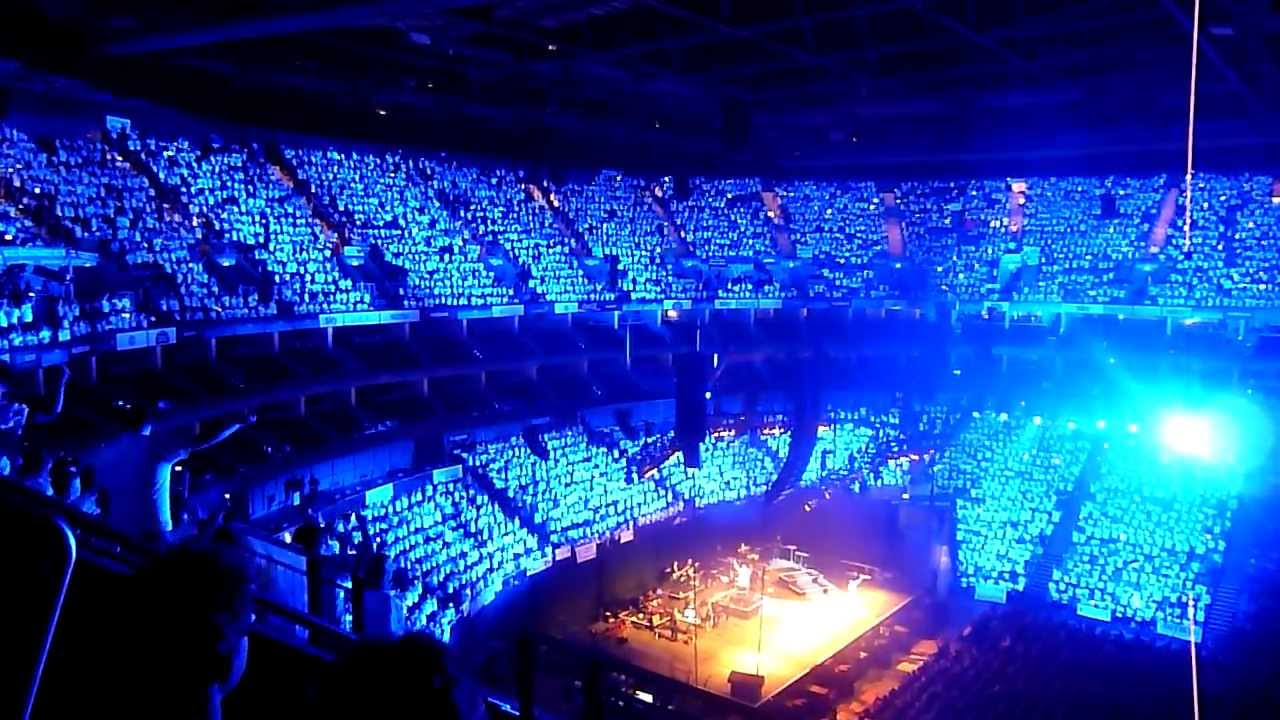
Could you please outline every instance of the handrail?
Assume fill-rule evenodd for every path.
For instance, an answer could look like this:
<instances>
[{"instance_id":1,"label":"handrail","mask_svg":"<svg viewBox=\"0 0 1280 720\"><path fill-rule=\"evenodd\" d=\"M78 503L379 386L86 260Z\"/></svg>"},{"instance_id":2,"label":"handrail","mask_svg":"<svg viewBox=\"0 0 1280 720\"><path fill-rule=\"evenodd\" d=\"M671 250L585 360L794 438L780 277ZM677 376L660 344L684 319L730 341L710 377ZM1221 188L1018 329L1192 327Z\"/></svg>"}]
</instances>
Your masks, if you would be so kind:
<instances>
[{"instance_id":1,"label":"handrail","mask_svg":"<svg viewBox=\"0 0 1280 720\"><path fill-rule=\"evenodd\" d=\"M695 311L847 308L874 312L912 310L933 313L941 306L962 313L980 313L991 308L1014 314L1138 317L1184 320L1236 320L1259 326L1280 323L1280 307L1259 308L1241 307L1204 308L1171 306L980 300L960 300L948 297L928 297L915 300L856 298L824 300L775 299L765 298L702 300L682 299L642 302L579 302L375 311L357 311L306 316L176 323L174 327L100 334L28 349L18 349L0 357L16 367L37 367L65 363L72 353L121 351L172 344L180 338L195 335L218 337L370 325L414 323L428 317L465 320L533 315L564 315L625 312L660 312L673 309Z\"/></svg>"},{"instance_id":2,"label":"handrail","mask_svg":"<svg viewBox=\"0 0 1280 720\"><path fill-rule=\"evenodd\" d=\"M0 482L0 501L34 514L51 515L64 521L75 533L81 557L90 556L99 561L108 563L125 572L134 572L159 553L156 549L92 516L88 515L57 500L25 487L8 482ZM259 594L254 597L254 607L260 618L254 630L265 630L270 624L264 621L273 618L295 628L293 643L301 645L297 640L304 636L312 645L334 652L353 641L352 635L311 615L290 608Z\"/></svg>"}]
</instances>

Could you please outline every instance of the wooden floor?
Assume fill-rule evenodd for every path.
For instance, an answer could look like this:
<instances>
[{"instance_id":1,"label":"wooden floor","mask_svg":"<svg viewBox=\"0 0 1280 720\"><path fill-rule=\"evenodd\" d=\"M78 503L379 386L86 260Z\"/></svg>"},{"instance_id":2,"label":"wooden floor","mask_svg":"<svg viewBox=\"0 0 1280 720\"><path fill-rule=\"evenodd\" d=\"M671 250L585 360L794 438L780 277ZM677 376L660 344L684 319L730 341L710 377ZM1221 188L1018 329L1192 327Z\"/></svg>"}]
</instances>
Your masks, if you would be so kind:
<instances>
[{"instance_id":1,"label":"wooden floor","mask_svg":"<svg viewBox=\"0 0 1280 720\"><path fill-rule=\"evenodd\" d=\"M766 700L893 614L910 600L910 596L868 584L851 593L841 588L815 598L801 598L783 588L771 587L765 596L763 618L743 619L732 618L714 629L698 631L695 662L695 645L654 637L650 632L631 630L625 644L602 640L601 646L630 663L729 697L728 674L735 670L765 676L761 703Z\"/></svg>"}]
</instances>

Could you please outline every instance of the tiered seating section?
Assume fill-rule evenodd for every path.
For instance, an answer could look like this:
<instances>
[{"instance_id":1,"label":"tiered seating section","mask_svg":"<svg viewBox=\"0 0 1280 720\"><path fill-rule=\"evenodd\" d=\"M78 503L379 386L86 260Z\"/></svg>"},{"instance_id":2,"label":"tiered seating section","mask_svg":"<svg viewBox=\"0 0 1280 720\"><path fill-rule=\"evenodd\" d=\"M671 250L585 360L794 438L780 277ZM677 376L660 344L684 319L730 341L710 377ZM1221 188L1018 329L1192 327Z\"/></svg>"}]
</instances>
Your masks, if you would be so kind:
<instances>
[{"instance_id":1,"label":"tiered seating section","mask_svg":"<svg viewBox=\"0 0 1280 720\"><path fill-rule=\"evenodd\" d=\"M132 296L80 297L38 285L3 308L9 346L42 345L89 333L144 327L158 320L247 318L393 307L489 306L519 301L572 302L630 299L779 298L803 294L757 276L735 278L722 288L678 278L663 258L670 241L649 194L656 187L670 203L670 216L698 258L745 266L776 253L776 220L763 200L761 179L647 178L610 171L558 187L521 172L402 152L323 148L282 148L277 154L257 145L133 135L37 139L6 125L0 129L0 244L85 250L113 268L156 267L168 277L165 283L139 283ZM1182 250L1182 207L1175 208L1149 289L1134 280L1134 262L1150 256L1151 230L1168 183L1164 177L1030 177L1022 237L1010 233L1008 180L904 182L895 187L895 210L905 229L907 265L919 269L924 293L977 301L1000 297L997 269L1003 254L1037 248L1039 271L1013 290L1012 299L1077 303L1143 302L1161 305L1258 308L1280 306L1280 284L1274 250L1280 241L1280 205L1270 202L1270 176L1201 174L1196 179L1192 250ZM884 297L904 292L875 271L884 246L885 188L851 181L796 181L773 186L796 254L814 259L818 282L809 285L809 296L845 298ZM344 259L343 242L401 269L395 290L379 290ZM584 269L576 252L617 263L614 285ZM492 266L498 258L515 270L499 275ZM1103 197L1115 198L1115 213L1103 213Z\"/></svg>"},{"instance_id":2,"label":"tiered seating section","mask_svg":"<svg viewBox=\"0 0 1280 720\"><path fill-rule=\"evenodd\" d=\"M935 468L935 479L939 490L955 494L958 575L963 586L989 585L1010 590L1026 589L1028 564L1041 550L1060 518L1059 500L1072 492L1089 452L1090 441L1084 435L1049 423L1039 424L1003 413L983 412L973 419L968 427L942 455Z\"/></svg>"},{"instance_id":3,"label":"tiered seating section","mask_svg":"<svg viewBox=\"0 0 1280 720\"><path fill-rule=\"evenodd\" d=\"M1159 460L1159 451L1146 439L1137 437L1113 443L1102 453L1098 473L1091 480L1089 499L1083 504L1071 551L1065 556L1062 569L1055 571L1050 588L1054 599L1071 605L1086 604L1109 612L1117 618L1155 625L1162 623L1185 624L1189 598L1195 598L1197 622L1203 623L1224 554L1226 536L1235 509L1239 478L1224 470L1213 470L1173 459Z\"/></svg>"},{"instance_id":4,"label":"tiered seating section","mask_svg":"<svg viewBox=\"0 0 1280 720\"><path fill-rule=\"evenodd\" d=\"M300 315L371 308L371 298L347 277L343 277L334 256L335 244L303 198L286 183L279 169L268 162L259 146L227 145L200 147L184 139L171 142L149 139L141 144L143 156L165 184L181 189L183 201L197 219L213 224L217 232L206 232L206 244L216 242L238 252L241 257L266 269L273 281L274 297L258 297L251 293L235 296L235 309L253 315L273 315L285 308Z\"/></svg>"},{"instance_id":5,"label":"tiered seating section","mask_svg":"<svg viewBox=\"0 0 1280 720\"><path fill-rule=\"evenodd\" d=\"M500 286L481 262L482 245L469 235L459 218L449 211L456 193L471 183L452 165L396 152L374 153L328 149L289 149L285 152L300 176L316 190L318 202L336 212L348 232L348 241L359 247L380 249L387 261L408 271L404 301L410 307L486 306L507 304L515 300L511 289Z\"/></svg>"},{"instance_id":6,"label":"tiered seating section","mask_svg":"<svg viewBox=\"0 0 1280 720\"><path fill-rule=\"evenodd\" d=\"M777 477L780 460L758 432L740 432L730 429L715 430L700 446L700 468L686 469L683 452L675 452L660 469L663 478L678 494L700 508L726 502L731 502L762 495Z\"/></svg>"},{"instance_id":7,"label":"tiered seating section","mask_svg":"<svg viewBox=\"0 0 1280 720\"><path fill-rule=\"evenodd\" d=\"M548 459L538 458L520 435L480 444L466 455L468 467L486 472L497 489L507 494L518 508L546 531L551 542L561 545L602 539L621 528L633 523L644 525L666 516L679 504L672 490L648 478L638 477L636 467L628 461L643 445L643 440L629 440L616 430L598 431L593 440L581 426L550 431L542 436L548 451Z\"/></svg>"},{"instance_id":8,"label":"tiered seating section","mask_svg":"<svg viewBox=\"0 0 1280 720\"><path fill-rule=\"evenodd\" d=\"M1010 610L1002 610L977 621L963 636L948 644L889 694L876 701L861 717L877 720L981 720L1032 717L1059 718L1086 717L1170 717L1187 712L1191 692L1185 647L1158 647L1096 624L1071 623ZM1240 697L1229 704L1249 702Z\"/></svg>"},{"instance_id":9,"label":"tiered seating section","mask_svg":"<svg viewBox=\"0 0 1280 720\"><path fill-rule=\"evenodd\" d=\"M373 544L410 575L410 587L405 596L406 622L415 629L426 630L447 642L457 620L493 599L499 591L523 577L531 559L542 550L537 539L517 521L510 518L483 493L462 479L430 483L408 494L364 506L363 512Z\"/></svg>"}]
</instances>

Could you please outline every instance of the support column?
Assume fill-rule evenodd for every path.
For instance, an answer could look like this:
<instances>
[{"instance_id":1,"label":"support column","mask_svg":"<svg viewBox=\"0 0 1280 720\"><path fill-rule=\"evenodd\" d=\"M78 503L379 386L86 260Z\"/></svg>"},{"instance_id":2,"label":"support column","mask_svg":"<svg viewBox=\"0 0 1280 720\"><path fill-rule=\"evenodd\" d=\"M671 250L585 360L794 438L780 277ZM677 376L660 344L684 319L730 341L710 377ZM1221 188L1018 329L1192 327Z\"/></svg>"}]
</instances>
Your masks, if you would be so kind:
<instances>
[{"instance_id":1,"label":"support column","mask_svg":"<svg viewBox=\"0 0 1280 720\"><path fill-rule=\"evenodd\" d=\"M430 393L429 389L430 385L430 381L428 377L423 377L421 380L421 393L423 397L428 397Z\"/></svg>"},{"instance_id":2,"label":"support column","mask_svg":"<svg viewBox=\"0 0 1280 720\"><path fill-rule=\"evenodd\" d=\"M280 352L280 335L279 331L273 331L272 334L272 345L273 353L278 355Z\"/></svg>"},{"instance_id":3,"label":"support column","mask_svg":"<svg viewBox=\"0 0 1280 720\"><path fill-rule=\"evenodd\" d=\"M332 352L334 345L334 327L328 327L325 329L326 333L326 347L328 351Z\"/></svg>"},{"instance_id":4,"label":"support column","mask_svg":"<svg viewBox=\"0 0 1280 720\"><path fill-rule=\"evenodd\" d=\"M357 407L357 389L354 385L349 388L349 400L350 404L353 408Z\"/></svg>"}]
</instances>

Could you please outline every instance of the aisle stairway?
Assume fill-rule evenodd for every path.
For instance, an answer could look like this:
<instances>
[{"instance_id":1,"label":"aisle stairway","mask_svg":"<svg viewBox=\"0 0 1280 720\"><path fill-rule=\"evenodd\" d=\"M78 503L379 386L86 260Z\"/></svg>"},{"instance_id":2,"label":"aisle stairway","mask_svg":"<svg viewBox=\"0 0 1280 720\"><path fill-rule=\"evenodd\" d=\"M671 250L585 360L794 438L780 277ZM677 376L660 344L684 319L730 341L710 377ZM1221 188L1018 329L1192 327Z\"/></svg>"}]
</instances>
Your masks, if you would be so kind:
<instances>
[{"instance_id":1,"label":"aisle stairway","mask_svg":"<svg viewBox=\"0 0 1280 720\"><path fill-rule=\"evenodd\" d=\"M1023 594L1028 599L1038 601L1049 601L1049 586L1052 580L1053 569L1061 565L1063 559L1061 554L1047 550L1031 560L1028 565L1026 589Z\"/></svg>"},{"instance_id":2,"label":"aisle stairway","mask_svg":"<svg viewBox=\"0 0 1280 720\"><path fill-rule=\"evenodd\" d=\"M270 166L279 180L305 201L314 219L320 227L323 235L331 241L345 245L349 241L345 229L332 210L319 201L309 181L302 178L296 167L288 158L280 146L273 144L264 148L264 159Z\"/></svg>"},{"instance_id":3,"label":"aisle stairway","mask_svg":"<svg viewBox=\"0 0 1280 720\"><path fill-rule=\"evenodd\" d=\"M1228 635L1234 626L1237 614L1240 610L1241 590L1233 584L1221 583L1215 590L1205 618L1203 634L1204 640L1207 644L1211 644Z\"/></svg>"},{"instance_id":4,"label":"aisle stairway","mask_svg":"<svg viewBox=\"0 0 1280 720\"><path fill-rule=\"evenodd\" d=\"M508 517L516 521L537 538L542 545L546 546L551 545L549 533L544 525L535 521L529 513L518 508L509 496L494 485L491 478L485 472L468 471L467 476L471 482L493 501L498 508Z\"/></svg>"}]
</instances>

